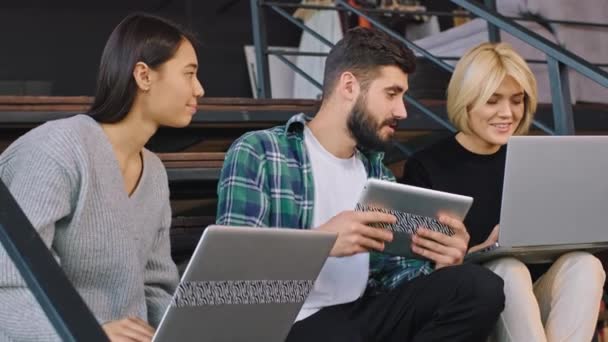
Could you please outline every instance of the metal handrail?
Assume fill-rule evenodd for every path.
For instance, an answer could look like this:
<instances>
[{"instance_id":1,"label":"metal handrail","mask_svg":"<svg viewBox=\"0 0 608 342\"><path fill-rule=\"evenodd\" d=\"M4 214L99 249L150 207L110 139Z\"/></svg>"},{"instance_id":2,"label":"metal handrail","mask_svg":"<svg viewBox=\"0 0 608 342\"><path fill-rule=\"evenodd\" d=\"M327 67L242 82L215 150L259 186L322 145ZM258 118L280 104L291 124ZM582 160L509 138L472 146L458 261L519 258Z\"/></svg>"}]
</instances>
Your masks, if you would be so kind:
<instances>
[{"instance_id":1,"label":"metal handrail","mask_svg":"<svg viewBox=\"0 0 608 342\"><path fill-rule=\"evenodd\" d=\"M307 32L327 46L331 48L333 45L332 43L320 34L301 22L296 19L291 15L279 7L273 5L269 5L271 9L295 25Z\"/></svg>"},{"instance_id":2,"label":"metal handrail","mask_svg":"<svg viewBox=\"0 0 608 342\"><path fill-rule=\"evenodd\" d=\"M484 0L487 7L465 0L450 0L470 13L450 13L432 12L435 15L466 16L475 16L487 21L491 41L500 41L499 29L505 31L544 52L547 56L547 60L529 60L528 63L546 64L549 68L554 111L555 132L541 122L533 120L533 125L548 134L574 134L574 127L570 97L568 74L566 68L571 68L603 86L608 88L608 72L599 68L608 66L608 64L593 64L588 62L520 25L513 20L522 20L529 21L534 19L528 18L505 17L496 12L494 0ZM336 6L308 5L304 4L282 3L276 1L250 0L252 6L267 6L297 26L323 41L324 45L332 46L321 35L294 18L280 7L305 8L324 10L348 11L366 19L374 26L390 35L439 67L449 72L453 72L453 66L444 61L459 59L454 57L442 56L436 56L386 27L376 18L371 17L370 13L384 13L420 15L430 15L431 12L405 12L394 10L355 8L343 0L335 0ZM321 88L320 83L307 76L305 72L284 57L290 55L314 56L321 57L328 54L313 52L286 51L278 49L268 49L266 45L256 44L256 53L264 55L274 55L317 87ZM432 119L452 131L455 130L451 124L411 97L406 95L406 100ZM544 19L543 22L603 27L608 25L570 21ZM258 73L258 78L264 87L269 88L263 81L265 73L268 80L268 68L262 68L262 74Z\"/></svg>"},{"instance_id":3,"label":"metal handrail","mask_svg":"<svg viewBox=\"0 0 608 342\"><path fill-rule=\"evenodd\" d=\"M394 38L404 44L409 48L419 53L443 69L449 72L453 72L453 67L439 59L432 54L427 51L411 41L407 39L396 33L378 21L362 11L352 6L343 0L336 0L336 5L343 7L351 12L363 17L376 27L380 29Z\"/></svg>"},{"instance_id":4,"label":"metal handrail","mask_svg":"<svg viewBox=\"0 0 608 342\"><path fill-rule=\"evenodd\" d=\"M318 52L296 51L292 51L286 50L279 48L270 48L266 50L266 54L272 55L295 56L325 57L326 57L330 54L326 52ZM548 60L526 59L524 60L529 64L548 64ZM439 59L447 61L458 61L461 57L449 56L434 56ZM600 63L590 63L594 66L602 68L608 68L608 63L598 64Z\"/></svg>"},{"instance_id":5,"label":"metal handrail","mask_svg":"<svg viewBox=\"0 0 608 342\"><path fill-rule=\"evenodd\" d=\"M548 63L555 126L557 134L571 134L575 132L568 73L568 68L573 69L602 86L608 89L608 73L586 61L582 58L564 49L558 45L524 27L520 24L505 17L494 10L468 0L450 0L456 4L487 21L490 26L497 30L502 30L530 45L546 54Z\"/></svg>"},{"instance_id":6,"label":"metal handrail","mask_svg":"<svg viewBox=\"0 0 608 342\"><path fill-rule=\"evenodd\" d=\"M595 67L589 62L541 36L533 32L519 24L510 20L498 13L468 0L449 0L482 18L506 32L523 41L541 51L596 82L604 87L608 87L608 72Z\"/></svg>"},{"instance_id":7,"label":"metal handrail","mask_svg":"<svg viewBox=\"0 0 608 342\"><path fill-rule=\"evenodd\" d=\"M608 28L608 24L592 22L582 22L578 21L564 20L549 19L542 17L543 22L554 24L560 24L576 26L583 26L603 28ZM534 22L538 21L534 18L526 17L515 17L505 16L505 18L516 21L530 21Z\"/></svg>"},{"instance_id":8,"label":"metal handrail","mask_svg":"<svg viewBox=\"0 0 608 342\"><path fill-rule=\"evenodd\" d=\"M474 18L478 16L471 13L461 12L431 11L405 11L388 9L368 8L361 8L362 11L372 14L393 14L401 16L432 16L455 17L465 17ZM265 1L263 5L287 8L297 8L321 10L327 10L342 11L341 9L334 6L288 3L284 3L276 1ZM547 23L552 23L579 26L602 27L608 27L608 24L595 22L585 22L569 20L551 19L542 17L543 21ZM534 18L526 17L521 17L505 16L505 18L518 21L538 21Z\"/></svg>"}]
</instances>

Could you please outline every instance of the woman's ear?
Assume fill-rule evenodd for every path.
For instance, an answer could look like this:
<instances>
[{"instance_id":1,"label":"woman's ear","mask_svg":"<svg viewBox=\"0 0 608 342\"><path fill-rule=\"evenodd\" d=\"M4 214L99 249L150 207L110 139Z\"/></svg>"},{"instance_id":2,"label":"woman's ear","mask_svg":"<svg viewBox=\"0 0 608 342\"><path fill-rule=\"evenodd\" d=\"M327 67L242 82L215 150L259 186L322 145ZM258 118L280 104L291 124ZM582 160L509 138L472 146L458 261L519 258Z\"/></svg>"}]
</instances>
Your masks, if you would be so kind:
<instances>
[{"instance_id":1,"label":"woman's ear","mask_svg":"<svg viewBox=\"0 0 608 342\"><path fill-rule=\"evenodd\" d=\"M142 62L137 62L132 73L138 88L145 93L149 91L152 83L151 74L151 70L148 65Z\"/></svg>"}]
</instances>

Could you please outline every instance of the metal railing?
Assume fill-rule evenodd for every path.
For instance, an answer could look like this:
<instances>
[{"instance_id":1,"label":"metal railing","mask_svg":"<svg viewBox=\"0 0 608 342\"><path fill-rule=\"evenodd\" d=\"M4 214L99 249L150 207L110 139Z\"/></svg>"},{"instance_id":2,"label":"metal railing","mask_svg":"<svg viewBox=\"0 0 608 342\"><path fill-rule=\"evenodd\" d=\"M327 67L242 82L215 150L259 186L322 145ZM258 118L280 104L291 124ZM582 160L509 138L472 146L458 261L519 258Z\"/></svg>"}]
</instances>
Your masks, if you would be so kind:
<instances>
[{"instance_id":1,"label":"metal railing","mask_svg":"<svg viewBox=\"0 0 608 342\"><path fill-rule=\"evenodd\" d=\"M608 87L608 73L598 68L607 64L592 64L552 42L518 24L515 20L533 20L529 18L504 17L495 10L495 0L484 0L485 6L468 0L450 0L470 13L468 14L457 14L445 12L421 12L411 13L380 9L360 9L352 6L343 0L335 0L336 6L328 6L297 4L288 4L275 1L250 0L257 67L257 94L259 98L271 98L269 79L268 56L272 54L320 90L322 85L284 56L291 55L314 56L322 57L328 55L323 53L285 51L280 49L269 49L266 41L264 7L269 8L299 28L315 37L329 47L334 45L317 32L296 19L283 9L295 7L322 10L348 11L366 19L375 27L387 33L443 70L453 73L453 66L444 61L457 59L458 58L436 56L390 29L371 14L376 13L389 13L403 15L418 15L473 16L481 18L488 22L489 41L500 41L500 31L504 31L545 53L548 60L528 60L529 63L546 63L548 67L551 89L553 112L554 130L534 119L533 126L548 134L574 134L574 123L567 70L569 68L578 72L604 87ZM405 98L411 105L451 132L455 132L455 128L446 120L406 93ZM543 22L576 25L608 27L608 24L600 24L548 19Z\"/></svg>"},{"instance_id":2,"label":"metal railing","mask_svg":"<svg viewBox=\"0 0 608 342\"><path fill-rule=\"evenodd\" d=\"M367 8L363 11L370 14L388 14L406 17L428 16L465 17L473 18L477 16L471 13L461 12L431 11L424 10L426 11L405 11L377 8ZM314 5L299 3L284 3L277 1L265 1L263 5L267 6L274 5L283 8L298 8L324 10L332 10L341 11L341 9L335 6L318 5ZM586 22L570 20L559 20L547 18L543 18L542 21L546 23L565 24L567 25L580 26L599 27L608 28L608 24L596 22ZM537 21L537 18L527 17L518 17L504 16L508 19L520 21ZM489 2L491 6L485 5L489 8L495 8L494 4L496 0L484 0Z\"/></svg>"},{"instance_id":3,"label":"metal railing","mask_svg":"<svg viewBox=\"0 0 608 342\"><path fill-rule=\"evenodd\" d=\"M568 68L573 69L604 87L608 88L608 73L586 61L582 58L568 51L556 44L522 26L516 22L503 16L491 9L467 0L450 0L456 4L485 20L490 24L506 32L541 51L546 54L548 63L552 99L555 130L557 134L574 134L575 130L568 75Z\"/></svg>"}]
</instances>

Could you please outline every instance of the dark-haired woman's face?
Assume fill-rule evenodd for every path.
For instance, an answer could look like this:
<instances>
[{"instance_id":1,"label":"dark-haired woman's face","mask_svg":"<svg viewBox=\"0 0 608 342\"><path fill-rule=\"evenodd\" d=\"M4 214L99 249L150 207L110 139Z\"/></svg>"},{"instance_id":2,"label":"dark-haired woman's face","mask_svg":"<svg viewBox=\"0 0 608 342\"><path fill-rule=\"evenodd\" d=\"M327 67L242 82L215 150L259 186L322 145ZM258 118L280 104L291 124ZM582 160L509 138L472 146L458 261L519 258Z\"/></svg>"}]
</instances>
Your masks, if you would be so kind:
<instances>
[{"instance_id":1,"label":"dark-haired woman's face","mask_svg":"<svg viewBox=\"0 0 608 342\"><path fill-rule=\"evenodd\" d=\"M149 91L144 98L145 113L160 126L177 127L187 126L196 112L198 98L204 95L204 90L197 77L198 63L196 53L190 42L183 40L173 57L151 73L152 82Z\"/></svg>"}]
</instances>

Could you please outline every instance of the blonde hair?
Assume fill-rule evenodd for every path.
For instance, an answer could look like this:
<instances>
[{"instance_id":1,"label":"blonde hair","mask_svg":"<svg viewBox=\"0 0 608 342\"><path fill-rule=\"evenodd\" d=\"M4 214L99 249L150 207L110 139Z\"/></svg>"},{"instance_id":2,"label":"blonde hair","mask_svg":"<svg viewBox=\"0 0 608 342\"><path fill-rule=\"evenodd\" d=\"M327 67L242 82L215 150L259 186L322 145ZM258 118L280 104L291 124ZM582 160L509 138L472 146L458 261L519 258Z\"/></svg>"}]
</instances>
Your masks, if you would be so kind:
<instances>
[{"instance_id":1,"label":"blonde hair","mask_svg":"<svg viewBox=\"0 0 608 342\"><path fill-rule=\"evenodd\" d=\"M468 51L458 62L449 83L447 93L447 107L448 117L458 130L466 134L470 134L469 121L469 111L487 102L507 76L511 76L524 89L524 115L514 134L519 135L528 133L537 104L537 88L535 78L524 59L513 50L511 46L505 43L483 43Z\"/></svg>"}]
</instances>

